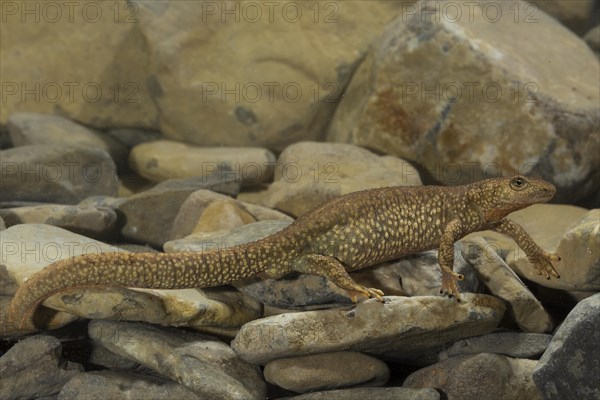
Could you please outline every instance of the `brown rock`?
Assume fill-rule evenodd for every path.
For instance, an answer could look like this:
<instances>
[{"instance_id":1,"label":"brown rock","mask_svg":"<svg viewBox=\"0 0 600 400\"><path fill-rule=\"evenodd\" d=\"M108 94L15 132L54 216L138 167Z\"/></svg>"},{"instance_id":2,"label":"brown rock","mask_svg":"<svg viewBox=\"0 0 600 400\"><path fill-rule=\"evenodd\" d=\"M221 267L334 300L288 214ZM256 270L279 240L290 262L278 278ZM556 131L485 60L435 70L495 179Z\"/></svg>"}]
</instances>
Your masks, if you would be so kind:
<instances>
[{"instance_id":1,"label":"brown rock","mask_svg":"<svg viewBox=\"0 0 600 400\"><path fill-rule=\"evenodd\" d=\"M420 1L414 10L390 23L353 76L329 129L328 140L358 144L417 163L426 177L447 184L466 183L480 178L520 173L537 174L554 183L558 190L556 200L574 201L595 192L600 179L597 166L600 161L600 118L598 114L600 63L583 41L540 10L536 15L536 24L525 20L524 9L531 6L524 2L497 2L488 0L471 4L459 2L446 6L439 2ZM524 16L515 22L516 9ZM572 73L572 65L578 65L577 74ZM500 17L491 16L492 8Z\"/></svg>"}]
</instances>

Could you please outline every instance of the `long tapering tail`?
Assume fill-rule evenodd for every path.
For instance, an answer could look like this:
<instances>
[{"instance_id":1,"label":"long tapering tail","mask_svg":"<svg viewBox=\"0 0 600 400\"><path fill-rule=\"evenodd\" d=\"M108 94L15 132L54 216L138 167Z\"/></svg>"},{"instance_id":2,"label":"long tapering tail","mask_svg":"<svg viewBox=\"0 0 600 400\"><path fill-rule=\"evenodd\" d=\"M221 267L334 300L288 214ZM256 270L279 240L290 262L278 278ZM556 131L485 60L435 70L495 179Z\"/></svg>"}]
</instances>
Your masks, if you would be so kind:
<instances>
[{"instance_id":1,"label":"long tapering tail","mask_svg":"<svg viewBox=\"0 0 600 400\"><path fill-rule=\"evenodd\" d=\"M37 273L20 286L8 309L8 320L17 330L35 330L35 325L31 317L36 307L50 296L68 288L101 287L127 287L161 289L178 289L215 286L229 283L252 276L265 270L268 266L268 260L274 249L273 243L262 241L259 246L257 242L225 249L203 252L161 253L131 253L121 252L94 254L86 254L58 261Z\"/></svg>"}]
</instances>

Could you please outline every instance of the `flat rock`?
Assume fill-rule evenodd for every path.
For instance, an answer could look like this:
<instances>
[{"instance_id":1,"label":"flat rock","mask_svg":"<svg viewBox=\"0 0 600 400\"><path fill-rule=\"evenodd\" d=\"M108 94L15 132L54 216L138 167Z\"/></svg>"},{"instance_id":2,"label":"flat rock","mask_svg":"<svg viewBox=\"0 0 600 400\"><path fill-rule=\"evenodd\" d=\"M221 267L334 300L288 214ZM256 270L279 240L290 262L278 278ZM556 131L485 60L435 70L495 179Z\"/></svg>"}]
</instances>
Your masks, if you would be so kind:
<instances>
[{"instance_id":1,"label":"flat rock","mask_svg":"<svg viewBox=\"0 0 600 400\"><path fill-rule=\"evenodd\" d=\"M194 233L207 232L212 232L222 230L228 230L240 227L250 223L256 222L256 219L249 213L239 207L233 199L216 201L208 206L201 215L196 226L193 231Z\"/></svg>"},{"instance_id":2,"label":"flat rock","mask_svg":"<svg viewBox=\"0 0 600 400\"><path fill-rule=\"evenodd\" d=\"M276 220L293 221L293 218L276 210L258 205L237 200L225 195L208 190L200 190L192 193L185 201L182 205L173 223L171 234L171 239L177 239L182 238L192 233L198 228L207 231L211 229L198 227L201 216L212 203L220 201L227 201L232 202L241 210L249 214L257 221L270 220Z\"/></svg>"},{"instance_id":3,"label":"flat rock","mask_svg":"<svg viewBox=\"0 0 600 400\"><path fill-rule=\"evenodd\" d=\"M231 195L237 194L240 184L235 182L233 177L224 177L217 173L207 177L202 177L166 180L151 189L132 196L118 206L118 210L125 216L126 222L121 231L124 237L135 241L160 247L169 239L173 222L179 211L181 206L190 194L200 189L207 189ZM152 210L152 215L149 219L148 210Z\"/></svg>"},{"instance_id":4,"label":"flat rock","mask_svg":"<svg viewBox=\"0 0 600 400\"><path fill-rule=\"evenodd\" d=\"M508 313L521 329L526 332L542 333L551 331L553 327L552 319L541 303L514 272L487 242L483 237L473 237L469 239L463 239L460 243L463 256L479 274L482 280L492 294L504 300L508 305L507 309Z\"/></svg>"},{"instance_id":5,"label":"flat rock","mask_svg":"<svg viewBox=\"0 0 600 400\"><path fill-rule=\"evenodd\" d=\"M552 339L552 335L539 333L505 332L500 332L459 340L447 349L440 353L439 357L440 361L456 356L463 355L485 353L491 353L504 355L515 358L538 359L545 351Z\"/></svg>"},{"instance_id":6,"label":"flat rock","mask_svg":"<svg viewBox=\"0 0 600 400\"><path fill-rule=\"evenodd\" d=\"M0 201L21 201L48 202L64 204L75 204L86 197L96 195L104 195L113 196L117 193L118 181L115 165L109 154L102 149L74 147L66 146L62 145L36 145L24 146L0 151L3 168L0 196Z\"/></svg>"},{"instance_id":7,"label":"flat rock","mask_svg":"<svg viewBox=\"0 0 600 400\"><path fill-rule=\"evenodd\" d=\"M437 182L452 185L470 182L486 177L536 174L557 185L556 202L572 202L596 192L600 177L597 166L600 161L599 140L600 118L597 111L600 100L600 63L582 40L540 10L531 19L532 7L528 2L459 2L443 8L438 2L419 1L413 9L388 24L380 38L376 40L352 77L329 128L328 141L356 144L417 163L424 175ZM572 65L578 65L577 74L572 74ZM563 53L569 48L569 58ZM514 40L526 37L530 40Z\"/></svg>"},{"instance_id":8,"label":"flat rock","mask_svg":"<svg viewBox=\"0 0 600 400\"><path fill-rule=\"evenodd\" d=\"M188 2L154 3L136 0L133 4L138 9L136 26L143 35L149 58L149 86L154 89L152 101L158 107L160 131L170 139L206 146L263 146L277 151L299 140L318 140L327 125L358 59L386 22L402 11L403 2L351 2L343 6L319 4L314 8L308 3L270 3L262 1L250 4L239 3L231 8L223 3L209 3L203 6Z\"/></svg>"},{"instance_id":9,"label":"flat rock","mask_svg":"<svg viewBox=\"0 0 600 400\"><path fill-rule=\"evenodd\" d=\"M277 209L297 217L333 198L352 192L366 189L390 186L422 185L419 174L410 164L403 160L392 156L379 156L363 148L347 144L332 143L300 142L289 146L282 152L277 161L274 181L265 192L240 194L239 199L261 204L268 207Z\"/></svg>"},{"instance_id":10,"label":"flat rock","mask_svg":"<svg viewBox=\"0 0 600 400\"><path fill-rule=\"evenodd\" d=\"M86 207L69 205L50 204L45 205L4 209L0 209L0 216L2 216L9 227L18 224L28 224L32 223L53 225L73 232L82 234L87 236L100 238L105 237L112 233L117 221L117 216L114 210L104 207Z\"/></svg>"},{"instance_id":11,"label":"flat rock","mask_svg":"<svg viewBox=\"0 0 600 400\"><path fill-rule=\"evenodd\" d=\"M350 386L383 386L389 378L390 374L389 368L383 361L361 353L353 352L336 352L273 360L265 366L264 373L265 379L269 382L285 389L300 393L339 388Z\"/></svg>"},{"instance_id":12,"label":"flat rock","mask_svg":"<svg viewBox=\"0 0 600 400\"><path fill-rule=\"evenodd\" d=\"M402 387L420 388L433 387L442 391L448 400L516 400L520 399L537 400L542 400L543 398L531 379L532 372L537 362L533 360L521 359L515 359L501 355L485 353L474 355L457 356L417 371L408 376L404 382Z\"/></svg>"},{"instance_id":13,"label":"flat rock","mask_svg":"<svg viewBox=\"0 0 600 400\"><path fill-rule=\"evenodd\" d=\"M0 374L2 381L0 388L0 399L27 399L53 395L59 392L64 384L83 370L79 364L64 360L62 356L62 346L59 340L53 336L37 335L22 340L17 343L0 358Z\"/></svg>"},{"instance_id":14,"label":"flat rock","mask_svg":"<svg viewBox=\"0 0 600 400\"><path fill-rule=\"evenodd\" d=\"M69 381L61 390L59 396L60 400L100 399L123 400L144 399L167 400L177 399L186 400L200 400L205 399L184 386L172 381L128 371L93 371L80 374Z\"/></svg>"},{"instance_id":15,"label":"flat rock","mask_svg":"<svg viewBox=\"0 0 600 400\"><path fill-rule=\"evenodd\" d=\"M107 133L110 136L114 138L128 147L132 148L140 144L150 142L156 141L164 139L164 138L160 132L155 130L149 129L121 128L114 129L109 129Z\"/></svg>"},{"instance_id":16,"label":"flat rock","mask_svg":"<svg viewBox=\"0 0 600 400\"><path fill-rule=\"evenodd\" d=\"M287 400L362 400L366 399L389 400L440 400L440 394L434 389L417 389L397 387L388 387L384 388L361 388L334 390L310 393L284 398Z\"/></svg>"},{"instance_id":17,"label":"flat rock","mask_svg":"<svg viewBox=\"0 0 600 400\"><path fill-rule=\"evenodd\" d=\"M89 336L99 342L113 352L133 360L183 385L203 398L217 399L262 400L266 397L266 386L257 367L243 361L224 343L212 338L183 330L160 328L144 324L110 321L92 321L89 326Z\"/></svg>"},{"instance_id":18,"label":"flat rock","mask_svg":"<svg viewBox=\"0 0 600 400\"><path fill-rule=\"evenodd\" d=\"M545 400L600 399L600 384L598 378L600 374L600 349L598 345L600 341L600 293L579 302L556 331L552 340L533 372L533 380L543 395Z\"/></svg>"},{"instance_id":19,"label":"flat rock","mask_svg":"<svg viewBox=\"0 0 600 400\"><path fill-rule=\"evenodd\" d=\"M226 329L230 335L243 324L260 316L263 307L257 301L233 289L191 289L173 290L106 288L67 289L50 297L43 302L45 306L87 318L136 320L168 325L186 326L201 330ZM28 224L14 226L0 233L3 263L11 280L20 285L32 275L55 261L85 253L124 252L122 249L48 225ZM65 320L64 313L56 313L42 308L35 314L44 321L43 327L52 329L63 325L73 320L75 316Z\"/></svg>"},{"instance_id":20,"label":"flat rock","mask_svg":"<svg viewBox=\"0 0 600 400\"><path fill-rule=\"evenodd\" d=\"M108 135L100 133L64 117L56 115L33 113L15 113L8 118L7 126L13 143L15 147L27 145L60 145L67 143L72 146L77 146L102 149L109 153L117 165L123 166L127 160L128 148L124 145Z\"/></svg>"},{"instance_id":21,"label":"flat rock","mask_svg":"<svg viewBox=\"0 0 600 400\"><path fill-rule=\"evenodd\" d=\"M259 185L272 181L273 168L276 158L272 152L264 148L252 147L199 147L178 142L162 140L141 144L133 148L130 154L130 165L143 177L154 182L159 182L169 179L176 179L211 175L220 170L225 175L232 176L245 187Z\"/></svg>"},{"instance_id":22,"label":"flat rock","mask_svg":"<svg viewBox=\"0 0 600 400\"><path fill-rule=\"evenodd\" d=\"M417 297L413 298L387 297L385 305L371 299L353 307L275 315L250 322L244 325L232 343L232 347L244 360L254 363L265 364L275 359L338 351L349 350L383 355L394 360L414 360L438 347L462 338L489 333L498 325L505 311L503 303L498 299L484 295L465 294L463 302L458 303L454 300L441 297Z\"/></svg>"}]
</instances>

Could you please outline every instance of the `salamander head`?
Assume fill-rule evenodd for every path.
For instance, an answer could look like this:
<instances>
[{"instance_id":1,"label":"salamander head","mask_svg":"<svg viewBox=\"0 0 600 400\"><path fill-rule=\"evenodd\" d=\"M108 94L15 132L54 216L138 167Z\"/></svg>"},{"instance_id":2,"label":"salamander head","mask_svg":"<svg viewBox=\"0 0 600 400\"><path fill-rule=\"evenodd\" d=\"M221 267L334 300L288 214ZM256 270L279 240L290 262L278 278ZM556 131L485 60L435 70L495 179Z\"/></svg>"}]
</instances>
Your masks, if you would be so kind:
<instances>
[{"instance_id":1,"label":"salamander head","mask_svg":"<svg viewBox=\"0 0 600 400\"><path fill-rule=\"evenodd\" d=\"M489 179L474 183L469 186L467 195L471 203L477 207L486 222L494 223L499 221L512 212L525 208L533 204L547 202L554 196L556 189L553 185L541 179L525 177L520 175L510 177Z\"/></svg>"}]
</instances>

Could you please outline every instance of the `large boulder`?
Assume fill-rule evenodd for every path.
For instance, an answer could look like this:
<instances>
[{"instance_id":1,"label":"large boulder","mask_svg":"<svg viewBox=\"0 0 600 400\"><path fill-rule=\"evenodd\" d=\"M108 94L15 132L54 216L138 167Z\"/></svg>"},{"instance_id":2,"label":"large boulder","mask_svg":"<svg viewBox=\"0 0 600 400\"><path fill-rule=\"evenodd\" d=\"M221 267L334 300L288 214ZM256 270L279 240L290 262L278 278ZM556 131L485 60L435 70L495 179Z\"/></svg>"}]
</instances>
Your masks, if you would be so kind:
<instances>
[{"instance_id":1,"label":"large boulder","mask_svg":"<svg viewBox=\"0 0 600 400\"><path fill-rule=\"evenodd\" d=\"M600 116L597 111L600 103L600 63L584 42L553 19L540 11L535 14L535 23L526 19L527 2L432 2L422 1L389 24L353 77L329 129L328 138L334 141L348 142L368 147L418 163L424 173L423 177L447 184L465 183L480 178L520 173L537 174L554 183L558 187L557 200L576 200L592 193L600 182L599 163Z\"/></svg>"}]
</instances>

